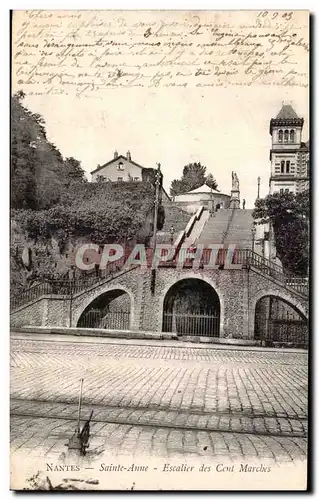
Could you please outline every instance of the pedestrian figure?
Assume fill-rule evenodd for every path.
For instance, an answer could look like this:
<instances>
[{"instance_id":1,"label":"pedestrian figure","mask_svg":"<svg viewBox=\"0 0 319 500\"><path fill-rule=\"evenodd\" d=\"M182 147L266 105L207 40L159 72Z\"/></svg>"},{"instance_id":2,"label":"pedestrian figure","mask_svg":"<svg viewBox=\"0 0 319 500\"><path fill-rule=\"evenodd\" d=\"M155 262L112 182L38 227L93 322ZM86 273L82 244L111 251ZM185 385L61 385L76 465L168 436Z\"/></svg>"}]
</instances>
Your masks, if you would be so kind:
<instances>
[{"instance_id":1,"label":"pedestrian figure","mask_svg":"<svg viewBox=\"0 0 319 500\"><path fill-rule=\"evenodd\" d=\"M245 206L246 202L244 198L243 203L243 209L245 209Z\"/></svg>"}]
</instances>

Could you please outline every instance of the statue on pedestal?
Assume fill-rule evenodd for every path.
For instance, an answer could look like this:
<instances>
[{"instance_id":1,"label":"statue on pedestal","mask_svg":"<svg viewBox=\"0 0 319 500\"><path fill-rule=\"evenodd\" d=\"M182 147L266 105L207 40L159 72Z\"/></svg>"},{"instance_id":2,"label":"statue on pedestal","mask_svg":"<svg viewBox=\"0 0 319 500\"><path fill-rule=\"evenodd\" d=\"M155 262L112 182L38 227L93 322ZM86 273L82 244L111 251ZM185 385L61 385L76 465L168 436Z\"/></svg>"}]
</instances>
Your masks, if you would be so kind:
<instances>
[{"instance_id":1,"label":"statue on pedestal","mask_svg":"<svg viewBox=\"0 0 319 500\"><path fill-rule=\"evenodd\" d=\"M239 180L236 172L232 171L232 191L239 191Z\"/></svg>"}]
</instances>

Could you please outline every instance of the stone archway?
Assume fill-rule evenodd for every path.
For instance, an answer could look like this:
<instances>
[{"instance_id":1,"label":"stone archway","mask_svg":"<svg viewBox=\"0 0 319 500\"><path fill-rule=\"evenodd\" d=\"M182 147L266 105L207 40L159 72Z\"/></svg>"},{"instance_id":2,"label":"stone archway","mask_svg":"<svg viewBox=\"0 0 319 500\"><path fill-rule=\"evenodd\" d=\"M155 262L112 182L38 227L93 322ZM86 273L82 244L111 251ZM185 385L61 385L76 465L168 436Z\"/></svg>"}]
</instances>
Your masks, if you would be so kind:
<instances>
[{"instance_id":1,"label":"stone archway","mask_svg":"<svg viewBox=\"0 0 319 500\"><path fill-rule=\"evenodd\" d=\"M162 321L162 331L167 332L173 332L179 335L192 336L219 337L220 333L220 302L218 294L212 286L205 281L198 278L185 278L178 281L170 287L164 297Z\"/></svg>"},{"instance_id":2,"label":"stone archway","mask_svg":"<svg viewBox=\"0 0 319 500\"><path fill-rule=\"evenodd\" d=\"M283 344L291 344L302 347L306 347L308 343L308 328L307 319L304 313L294 304L288 300L277 295L268 294L261 297L256 301L254 317L254 339L262 341L268 344L276 343Z\"/></svg>"},{"instance_id":3,"label":"stone archway","mask_svg":"<svg viewBox=\"0 0 319 500\"><path fill-rule=\"evenodd\" d=\"M112 289L103 293L98 296L88 304L80 316L77 322L77 327L88 328L97 328L121 330L127 330L130 328L131 318L131 299L128 293L122 289Z\"/></svg>"}]
</instances>

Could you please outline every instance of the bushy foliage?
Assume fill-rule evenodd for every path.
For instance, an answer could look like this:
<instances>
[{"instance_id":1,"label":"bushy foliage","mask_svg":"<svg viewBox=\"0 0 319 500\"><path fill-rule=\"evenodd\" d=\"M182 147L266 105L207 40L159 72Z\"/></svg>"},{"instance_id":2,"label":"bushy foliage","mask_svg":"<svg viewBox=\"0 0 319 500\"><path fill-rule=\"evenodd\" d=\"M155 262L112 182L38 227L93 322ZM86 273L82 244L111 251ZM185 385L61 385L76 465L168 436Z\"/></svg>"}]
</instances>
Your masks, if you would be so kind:
<instances>
[{"instance_id":1,"label":"bushy foliage","mask_svg":"<svg viewBox=\"0 0 319 500\"><path fill-rule=\"evenodd\" d=\"M310 208L308 190L297 194L289 192L282 193L278 192L268 196L263 199L256 200L253 216L258 224L271 223L274 231L276 250L285 270L291 273L302 276L307 275L309 259L309 216Z\"/></svg>"},{"instance_id":2,"label":"bushy foliage","mask_svg":"<svg viewBox=\"0 0 319 500\"><path fill-rule=\"evenodd\" d=\"M71 157L64 160L58 149L47 139L44 120L39 114L33 113L22 104L24 96L23 92L19 92L11 98L11 208L39 210L48 208L60 202L61 197L72 184L86 182L85 175L79 161Z\"/></svg>"},{"instance_id":3,"label":"bushy foliage","mask_svg":"<svg viewBox=\"0 0 319 500\"><path fill-rule=\"evenodd\" d=\"M212 174L206 175L206 167L197 162L188 164L184 167L183 172L182 178L173 180L171 184L170 191L171 196L175 196L186 193L192 190L196 189L206 183L210 187L217 190L217 183L215 179Z\"/></svg>"},{"instance_id":4,"label":"bushy foliage","mask_svg":"<svg viewBox=\"0 0 319 500\"><path fill-rule=\"evenodd\" d=\"M79 239L98 244L119 243L129 246L139 242L148 244L153 232L155 185L155 174L153 169L146 169L143 173L143 182L110 183L106 182L91 183L87 182L79 161L72 157L64 159L56 147L47 140L44 121L40 115L31 112L21 104L24 96L21 92L12 97L11 198L11 216L14 227L11 237L11 285L14 293L40 278L60 277L62 266L57 266L57 261L62 255L67 243L77 244ZM32 247L33 262L29 270L22 261L22 251ZM160 205L158 211L158 230L163 227L165 219L164 208ZM59 258L51 244L53 240L58 243L60 253Z\"/></svg>"}]
</instances>

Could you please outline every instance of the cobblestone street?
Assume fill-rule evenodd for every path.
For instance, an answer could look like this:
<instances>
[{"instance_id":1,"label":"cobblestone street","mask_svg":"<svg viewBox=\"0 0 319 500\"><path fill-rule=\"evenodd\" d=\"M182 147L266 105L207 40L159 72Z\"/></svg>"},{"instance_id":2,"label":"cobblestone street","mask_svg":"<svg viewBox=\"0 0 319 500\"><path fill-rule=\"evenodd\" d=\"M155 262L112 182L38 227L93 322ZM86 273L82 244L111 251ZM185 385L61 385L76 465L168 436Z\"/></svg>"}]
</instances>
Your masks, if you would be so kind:
<instances>
[{"instance_id":1,"label":"cobblestone street","mask_svg":"<svg viewBox=\"0 0 319 500\"><path fill-rule=\"evenodd\" d=\"M100 343L63 342L14 338L11 341L11 449L13 454L22 450L44 456L51 454L58 456L66 450L65 445L76 424L80 376L84 378L83 420L94 410L90 455L98 454L107 448L110 452L137 456L141 453L162 457L207 456L232 460L253 458L270 459L276 462L294 461L307 458L307 354L302 352L242 350L208 347L161 346L158 342L129 344L118 341Z\"/></svg>"}]
</instances>

